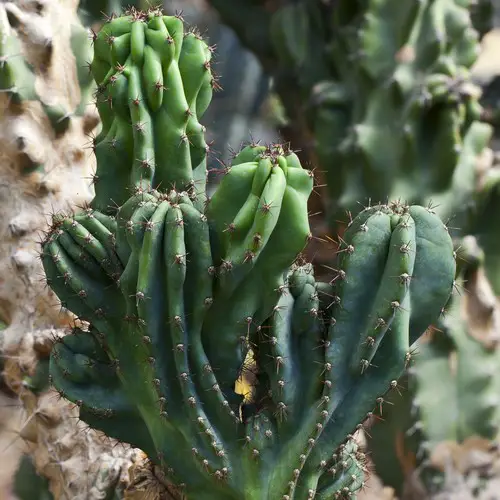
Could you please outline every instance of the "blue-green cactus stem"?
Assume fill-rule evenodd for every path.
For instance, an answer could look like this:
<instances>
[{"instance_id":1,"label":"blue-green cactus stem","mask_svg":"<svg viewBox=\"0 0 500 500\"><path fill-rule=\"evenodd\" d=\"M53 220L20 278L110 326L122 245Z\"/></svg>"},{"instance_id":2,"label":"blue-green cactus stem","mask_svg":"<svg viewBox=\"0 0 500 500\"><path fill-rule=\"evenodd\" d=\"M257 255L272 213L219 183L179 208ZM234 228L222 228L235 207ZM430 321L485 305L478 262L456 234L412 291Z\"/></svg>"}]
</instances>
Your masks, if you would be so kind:
<instances>
[{"instance_id":1,"label":"blue-green cactus stem","mask_svg":"<svg viewBox=\"0 0 500 500\"><path fill-rule=\"evenodd\" d=\"M95 54L91 68L98 85L97 103L104 127L94 143L98 164L96 175L96 195L92 206L102 211L112 213L129 198L135 188L170 190L189 191L199 209L203 206L205 193L207 144L204 138L204 128L199 122L211 99L214 78L210 69L211 50L196 32L185 32L181 17L163 16L161 12L152 10L148 14L132 10L126 15L107 21L94 40ZM110 200L115 203L115 207L109 206Z\"/></svg>"},{"instance_id":2,"label":"blue-green cactus stem","mask_svg":"<svg viewBox=\"0 0 500 500\"><path fill-rule=\"evenodd\" d=\"M278 144L267 147L246 148L235 159L209 203L207 214L222 243L218 284L218 291L226 300L221 300L211 308L207 322L209 326L203 340L209 356L219 367L219 383L232 383L246 355L248 336L272 311L284 282L283 270L292 264L297 255L304 249L311 235L307 215L307 201L313 187L313 180L310 172L302 168L295 155ZM240 324L238 337L234 335L234 323ZM213 337L211 331L219 331L219 336ZM241 163L253 156L255 160Z\"/></svg>"},{"instance_id":3,"label":"blue-green cactus stem","mask_svg":"<svg viewBox=\"0 0 500 500\"><path fill-rule=\"evenodd\" d=\"M456 287L465 288L465 292L453 294L436 324L434 329L416 343L417 355L408 373L406 384L409 389L409 393L392 397L386 415L386 422L377 422L370 431L369 446L378 475L399 493L403 491L407 460L420 470L423 482L435 490L440 488L444 478L441 471L434 469L428 458L443 442L462 443L469 438L494 440L497 436L500 419L499 379L497 373L500 352L494 333L497 316L496 299L489 291L484 272L484 254L473 237L468 237L461 240Z\"/></svg>"},{"instance_id":4,"label":"blue-green cactus stem","mask_svg":"<svg viewBox=\"0 0 500 500\"><path fill-rule=\"evenodd\" d=\"M453 247L445 227L430 210L397 204L368 208L355 218L344 236L338 280L331 285L317 287L311 265L289 267L302 248L282 262L272 281L259 281L260 289L245 286L259 271L258 264L240 279L233 294L226 295L224 277L217 273L211 249L213 238L226 238L217 210L208 217L197 210L187 193L135 193L118 212L116 221L90 209L73 219L58 217L44 247L43 263L55 291L79 316L93 324L88 331L76 330L55 346L51 359L51 379L63 394L79 404L82 418L113 436L142 447L152 459L173 469L176 478L193 498L285 498L306 499L312 490L321 498L357 491L363 484L362 465L351 436L365 418L383 404L385 394L405 369L415 319L423 315L432 323L452 290L455 269ZM258 374L257 398L247 404L233 392L244 358L236 351L242 331L246 335ZM253 321L247 321L246 303L236 300L242 287L251 301ZM307 237L307 226L288 225L302 244ZM331 313L321 310L320 292L332 296ZM126 262L120 261L117 243L129 244ZM125 231L125 239L109 238L110 229ZM426 300L412 301L412 293L427 290ZM279 157L274 169L292 168ZM207 342L215 337L222 355ZM86 268L80 266L80 253L86 253ZM337 466L341 454L346 465L343 470ZM423 266L416 264L431 258L438 260ZM228 181L219 188L223 195L229 188ZM114 271L121 265L123 270L117 280ZM437 245L443 251L436 256L432 252ZM103 268L100 280L95 266ZM225 316L220 321L213 311ZM270 246L275 233L266 240Z\"/></svg>"}]
</instances>

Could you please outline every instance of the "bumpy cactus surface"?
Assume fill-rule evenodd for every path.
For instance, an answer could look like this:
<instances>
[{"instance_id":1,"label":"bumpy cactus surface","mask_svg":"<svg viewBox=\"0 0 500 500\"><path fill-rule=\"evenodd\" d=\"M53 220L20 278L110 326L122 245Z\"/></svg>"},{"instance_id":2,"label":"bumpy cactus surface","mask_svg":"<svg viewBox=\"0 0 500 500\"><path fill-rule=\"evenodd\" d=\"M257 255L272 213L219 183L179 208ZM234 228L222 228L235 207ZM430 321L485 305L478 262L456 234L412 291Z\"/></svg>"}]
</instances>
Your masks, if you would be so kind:
<instances>
[{"instance_id":1,"label":"bumpy cactus surface","mask_svg":"<svg viewBox=\"0 0 500 500\"><path fill-rule=\"evenodd\" d=\"M500 312L494 295L484 273L484 255L473 237L469 237L463 240L462 265L458 275L457 286L466 288L462 294L453 296L446 308L446 313L436 324L436 330L426 337L420 338L417 344L418 354L408 376L407 384L410 391L402 396L395 393L385 415L385 426L377 422L371 430L369 444L377 473L400 494L403 489L405 479L418 468L423 481L430 490L439 491L443 486L444 476L437 466L433 457L444 443L453 443L457 446L472 438L477 439L494 440L498 437L500 426L500 408L498 367L500 362Z\"/></svg>"},{"instance_id":2,"label":"bumpy cactus surface","mask_svg":"<svg viewBox=\"0 0 500 500\"><path fill-rule=\"evenodd\" d=\"M90 102L93 85L93 80L86 66L92 57L92 52L87 32L76 18L70 20L70 37L77 70L81 96L80 102L75 109L68 108L66 103L53 102L44 88L42 98L39 93L40 85L39 77L49 70L55 57L53 35L44 23L43 11L46 7L42 3L37 10L35 5L22 9L14 2L6 2L0 13L0 91L6 94L11 104L20 106L29 101L40 102L56 135L64 134L68 129L72 115L81 116L85 113Z\"/></svg>"},{"instance_id":3,"label":"bumpy cactus surface","mask_svg":"<svg viewBox=\"0 0 500 500\"><path fill-rule=\"evenodd\" d=\"M173 187L179 191L189 191L196 194L196 207L203 207L205 190L207 145L204 138L204 128L198 121L205 111L212 97L213 76L210 70L211 49L193 32L184 34L183 20L178 16L170 16L164 20L156 15L146 25L138 18L136 23L129 17L120 17L112 23L106 23L94 40L95 55L91 68L98 85L98 109L104 126L94 144L98 167L95 175L96 193L92 207L111 214L133 194L133 189L141 187L169 189Z\"/></svg>"},{"instance_id":4,"label":"bumpy cactus surface","mask_svg":"<svg viewBox=\"0 0 500 500\"><path fill-rule=\"evenodd\" d=\"M183 32L182 20L154 10L144 13L133 10L105 24L96 39L93 71L99 86L99 106L104 128L97 140L96 199L76 215L56 215L41 255L48 283L65 305L87 323L56 343L51 354L50 375L60 394L78 404L82 420L111 436L139 447L192 499L327 499L353 495L363 484L363 454L358 451L352 435L365 419L384 404L385 393L393 389L411 356L409 347L439 315L452 290L455 271L453 244L444 224L430 209L396 203L366 208L351 223L340 248L337 280L331 283L316 282L311 265L298 258L310 238L307 201L313 187L313 177L286 146L249 144L234 158L211 199L207 201L205 187L207 149L199 119L209 102L211 93L210 51L197 34ZM249 361L255 374L255 387L247 400L235 392L235 385Z\"/></svg>"}]
</instances>

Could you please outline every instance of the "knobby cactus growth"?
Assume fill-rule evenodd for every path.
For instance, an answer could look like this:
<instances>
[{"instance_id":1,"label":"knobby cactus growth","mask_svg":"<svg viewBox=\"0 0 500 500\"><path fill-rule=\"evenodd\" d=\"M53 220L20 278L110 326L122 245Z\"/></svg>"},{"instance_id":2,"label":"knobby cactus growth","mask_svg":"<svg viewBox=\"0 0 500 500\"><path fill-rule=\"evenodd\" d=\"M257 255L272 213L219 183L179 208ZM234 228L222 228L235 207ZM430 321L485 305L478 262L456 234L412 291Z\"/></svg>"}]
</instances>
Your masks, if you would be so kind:
<instances>
[{"instance_id":1,"label":"knobby cactus growth","mask_svg":"<svg viewBox=\"0 0 500 500\"><path fill-rule=\"evenodd\" d=\"M69 26L65 27L62 33L54 34L47 22L50 17L42 17L47 8L44 4L37 10L34 5L28 6L23 5L19 6L14 2L5 2L0 13L0 92L6 94L11 105L22 106L32 101L40 103L57 137L59 137L67 132L73 116L83 116L87 111L93 88L93 79L84 65L92 53L87 37L87 32L75 16L69 20ZM54 97L59 89L52 88L52 95L43 84L43 78L54 71L53 61L57 55L58 43L53 39L65 35L69 32L70 43L76 64L78 81L80 88L80 101L74 109L69 109L66 103L57 102ZM95 127L95 122L89 122L88 131ZM44 169L33 162L32 169ZM23 144L19 144L19 149L23 151ZM72 60L67 64L74 64Z\"/></svg>"},{"instance_id":2,"label":"knobby cactus growth","mask_svg":"<svg viewBox=\"0 0 500 500\"><path fill-rule=\"evenodd\" d=\"M236 155L211 199L207 199L205 188L207 146L199 120L208 105L215 81L210 68L211 51L195 32L185 32L182 20L154 10L143 12L132 10L106 23L95 39L95 57L91 67L99 87L97 102L104 126L94 145L98 163L93 202L76 215L57 215L41 249L48 283L64 305L87 323L54 345L50 363L51 380L62 395L79 405L81 420L113 437L141 448L190 499L324 499L350 497L364 485L364 458L351 435L381 406L410 359L410 345L437 319L452 290L456 270L452 243L445 226L430 208L395 203L366 208L353 220L343 238L339 255L337 279L330 283L316 282L311 265L299 257L311 236L306 205L315 181L288 146L250 144ZM250 358L256 383L249 400L235 392L235 385Z\"/></svg>"},{"instance_id":3,"label":"knobby cactus growth","mask_svg":"<svg viewBox=\"0 0 500 500\"><path fill-rule=\"evenodd\" d=\"M491 472L489 465L465 458L466 451L473 454L478 443L487 442L489 447L497 437L500 424L500 410L498 365L500 361L499 327L500 310L491 286L487 281L484 266L485 256L474 237L462 238L456 282L465 291L454 296L447 308L447 312L436 324L436 330L418 340L418 356L408 373L407 382L408 389L403 398L396 394L392 401L397 403L385 412L383 424L378 422L370 429L369 446L375 469L385 484L393 487L398 495L402 494L408 482L419 478L429 493L444 493L449 487L449 480L452 473L464 476L464 488L474 491L474 497L489 484L484 480ZM455 459L462 452L461 460Z\"/></svg>"}]
</instances>

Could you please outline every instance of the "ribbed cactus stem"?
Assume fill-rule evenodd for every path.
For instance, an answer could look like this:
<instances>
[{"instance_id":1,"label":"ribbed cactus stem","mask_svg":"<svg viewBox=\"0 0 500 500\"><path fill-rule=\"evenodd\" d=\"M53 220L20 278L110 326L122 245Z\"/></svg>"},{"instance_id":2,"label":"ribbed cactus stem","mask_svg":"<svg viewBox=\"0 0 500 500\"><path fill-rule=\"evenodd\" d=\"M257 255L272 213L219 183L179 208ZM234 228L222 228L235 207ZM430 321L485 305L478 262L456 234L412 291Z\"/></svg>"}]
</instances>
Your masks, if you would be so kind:
<instances>
[{"instance_id":1,"label":"ribbed cactus stem","mask_svg":"<svg viewBox=\"0 0 500 500\"><path fill-rule=\"evenodd\" d=\"M94 39L95 55L91 68L98 85L97 104L104 126L94 144L98 165L95 177L96 196L92 207L111 214L138 188L156 188L188 191L196 198L205 196L207 142L204 138L204 128L199 122L211 99L214 82L210 64L212 50L195 31L186 32L180 16L163 16L159 11L141 12L132 9L128 14L108 21ZM202 207L204 200L198 199L198 207Z\"/></svg>"},{"instance_id":2,"label":"ribbed cactus stem","mask_svg":"<svg viewBox=\"0 0 500 500\"><path fill-rule=\"evenodd\" d=\"M339 280L320 284L301 254L311 237L306 204L313 188L313 175L302 167L295 153L281 144L246 146L233 160L209 201L194 181L206 172L201 131L193 150L176 139L187 131L199 128L197 119L207 104L211 78L207 59L209 52L197 37L182 37L180 19L166 17L156 9L144 14L133 11L106 24L96 40L96 59L91 66L101 84L101 95L114 102L112 107L98 103L104 124L102 136L124 138L116 144L121 160L106 153L104 138L97 145L98 181L94 202L77 215L55 217L41 256L49 284L64 304L88 324L62 339L53 349L50 365L51 378L61 394L78 404L82 420L111 436L139 447L188 498L237 500L339 498L362 488L364 455L358 451L353 436L368 416L383 404L385 395L404 370L413 341L437 318L452 289L455 270L453 247L445 226L431 209L395 203L368 208L357 216L345 234L339 260ZM256 380L252 400L246 400L234 390L250 357ZM142 170L142 162L153 157L155 161Z\"/></svg>"}]
</instances>

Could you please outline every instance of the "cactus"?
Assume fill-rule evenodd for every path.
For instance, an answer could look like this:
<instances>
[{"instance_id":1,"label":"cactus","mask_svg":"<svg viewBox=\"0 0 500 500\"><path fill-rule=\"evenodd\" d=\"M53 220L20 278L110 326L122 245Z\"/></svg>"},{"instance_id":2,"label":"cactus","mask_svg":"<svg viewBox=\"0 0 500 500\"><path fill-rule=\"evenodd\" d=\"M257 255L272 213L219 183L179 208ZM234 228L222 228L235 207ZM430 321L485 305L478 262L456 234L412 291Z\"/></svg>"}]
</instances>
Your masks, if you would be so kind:
<instances>
[{"instance_id":1,"label":"cactus","mask_svg":"<svg viewBox=\"0 0 500 500\"><path fill-rule=\"evenodd\" d=\"M299 127L307 153L311 135L315 141L314 153L308 155L325 174L330 222L335 231L344 210L354 210L358 201L401 198L410 203L426 204L431 200L439 205L438 212L445 219L463 211L475 189L475 163L491 137L491 128L480 121L479 93L469 81L469 68L476 59L479 47L467 8L469 3L458 0L444 2L431 0L400 2L396 0L265 2L210 0L225 21L234 26L243 41L259 55L264 65L275 77L275 90L280 95L293 127ZM252 16L260 21L258 30L243 27ZM243 7L249 11L245 17L238 16ZM487 8L487 2L481 2L481 8Z\"/></svg>"},{"instance_id":2,"label":"cactus","mask_svg":"<svg viewBox=\"0 0 500 500\"><path fill-rule=\"evenodd\" d=\"M32 6L24 10L13 2L6 2L0 13L0 55L1 59L0 72L0 91L6 95L11 106L21 106L25 103L32 101L40 103L56 136L64 135L68 130L72 116L84 116L91 101L93 82L86 65L93 56L87 32L74 15L67 26L69 34L78 76L79 87L74 92L81 97L75 107L74 98L69 101L68 96L53 95L55 90L43 86L44 81L43 76L53 68L53 59L58 57L57 46L53 37L60 37L61 33L53 34L49 23L51 12L45 16L47 6L42 3L40 8ZM32 161L26 168L28 172L44 166ZM24 143L19 143L18 147L22 152ZM88 130L97 124L91 122Z\"/></svg>"},{"instance_id":3,"label":"cactus","mask_svg":"<svg viewBox=\"0 0 500 500\"><path fill-rule=\"evenodd\" d=\"M446 217L456 214L467 199L473 186L457 183L457 178L473 177L475 162L471 161L482 151L490 137L490 128L478 122L479 114L477 97L467 81L467 69L475 60L478 51L477 36L471 28L467 12L458 2L410 2L394 10L397 2L379 1L353 15L340 7L333 27L343 28L345 34L333 41L329 57L338 71L338 80L320 89L314 98L326 104L315 121L316 138L328 123L329 140L324 136L318 138L318 152L321 163L332 162L332 167L327 170L328 185L339 190L329 193L341 208L352 209L356 200L371 197L378 199L392 198L396 195L413 202L426 203L430 198L440 205L439 212ZM400 27L387 14L396 11L404 27L399 33L394 31ZM340 183L332 183L333 178L342 178ZM354 97L362 95L363 103Z\"/></svg>"},{"instance_id":4,"label":"cactus","mask_svg":"<svg viewBox=\"0 0 500 500\"><path fill-rule=\"evenodd\" d=\"M481 37L494 28L494 20L495 8L493 0L471 0L469 8L473 25Z\"/></svg>"},{"instance_id":5,"label":"cactus","mask_svg":"<svg viewBox=\"0 0 500 500\"><path fill-rule=\"evenodd\" d=\"M395 405L389 407L386 413L384 426L377 422L371 430L369 443L377 474L400 495L403 490L405 481L417 471L429 491L438 491L442 488L445 477L432 458L441 445L452 442L459 445L472 438L494 441L498 436L500 425L500 411L498 366L500 362L499 311L494 295L484 273L484 254L473 237L463 239L463 252L461 256L464 261L460 267L457 285L465 288L466 292L452 298L445 314L436 325L436 329L430 336L420 339L417 344L418 354L408 376L409 393L404 394L403 400L397 395L390 400Z\"/></svg>"},{"instance_id":6,"label":"cactus","mask_svg":"<svg viewBox=\"0 0 500 500\"><path fill-rule=\"evenodd\" d=\"M207 144L204 139L204 128L198 121L205 111L211 98L214 79L210 70L211 48L202 42L195 32L184 35L182 18L171 15L167 26L157 18L153 19L145 32L139 23L131 23L127 17L121 17L118 23L106 23L94 40L95 55L91 68L98 85L97 105L104 126L94 145L97 162L97 169L94 179L96 194L91 206L112 215L129 197L135 188L174 187L179 191L190 191L195 195L197 208L203 207L205 193ZM160 51L166 42L168 50ZM134 106L128 105L130 98Z\"/></svg>"},{"instance_id":7,"label":"cactus","mask_svg":"<svg viewBox=\"0 0 500 500\"><path fill-rule=\"evenodd\" d=\"M396 383L410 357L410 346L439 315L452 290L455 268L453 245L445 226L431 209L395 203L367 208L353 220L343 239L337 280L331 284L316 281L311 265L298 258L310 238L307 201L313 187L313 175L302 167L295 153L283 146L249 144L235 156L210 200L205 199L206 145L199 119L208 105L214 80L210 70L211 51L194 32L183 33L182 19L154 10L142 13L133 9L105 24L95 40L95 57L91 66L99 86L98 105L104 128L95 142L97 165L94 201L76 215L57 214L42 246L41 257L49 284L63 303L84 322L56 343L51 353L50 376L59 393L79 406L81 420L109 436L141 448L171 484L177 485L191 499L338 498L355 492L363 486L363 457L351 435L384 401L385 393L397 387ZM250 361L256 382L249 400L235 392L235 385Z\"/></svg>"}]
</instances>

